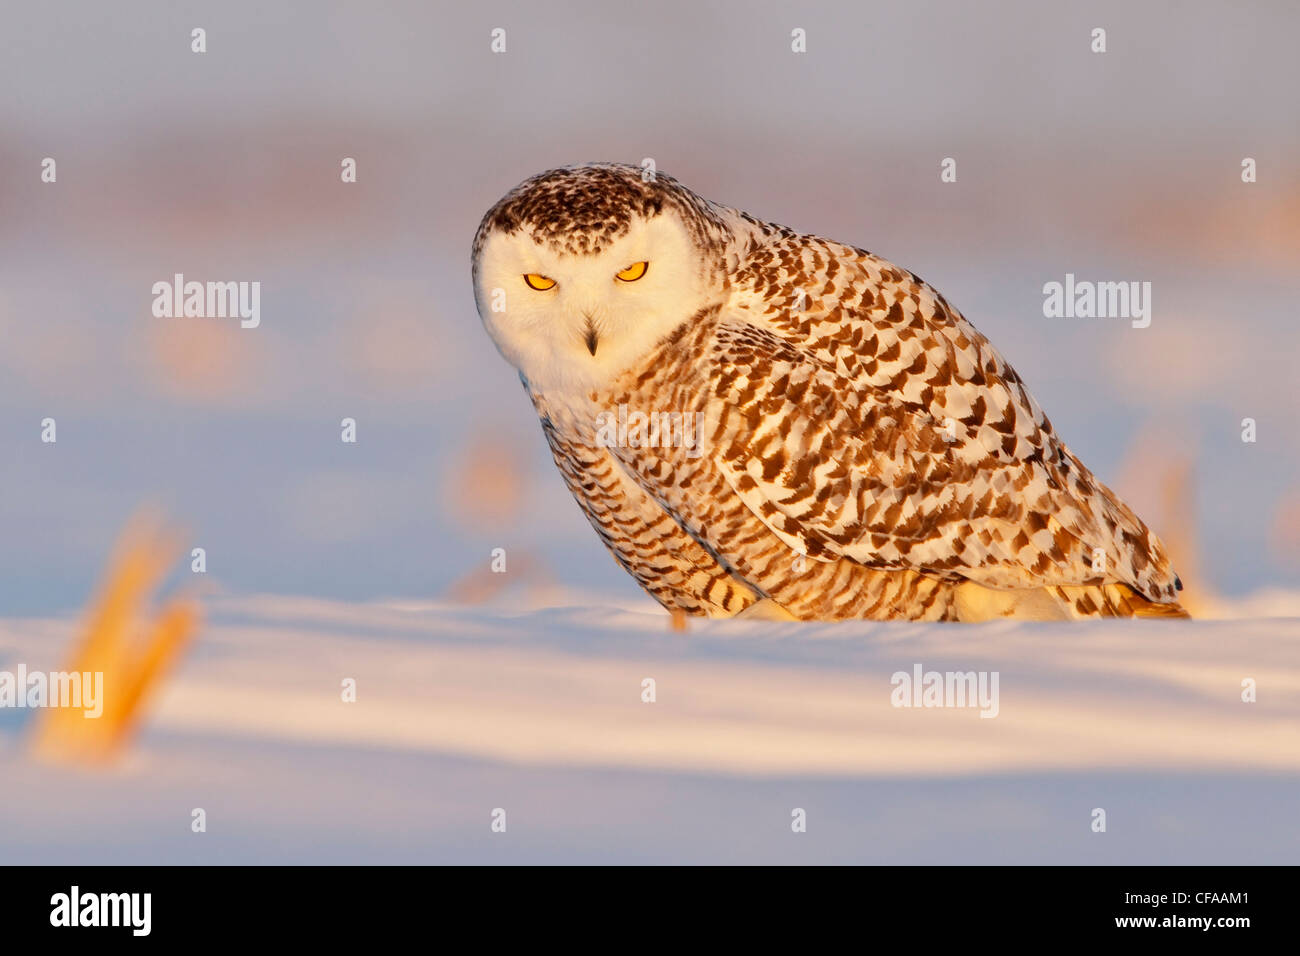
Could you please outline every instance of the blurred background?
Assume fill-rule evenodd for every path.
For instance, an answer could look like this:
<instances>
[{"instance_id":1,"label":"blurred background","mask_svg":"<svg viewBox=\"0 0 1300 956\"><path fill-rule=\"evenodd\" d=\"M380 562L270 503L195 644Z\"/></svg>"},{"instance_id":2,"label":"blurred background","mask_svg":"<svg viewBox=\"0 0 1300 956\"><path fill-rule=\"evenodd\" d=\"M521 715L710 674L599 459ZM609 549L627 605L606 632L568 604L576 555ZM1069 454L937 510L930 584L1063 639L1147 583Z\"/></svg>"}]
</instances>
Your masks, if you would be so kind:
<instances>
[{"instance_id":1,"label":"blurred background","mask_svg":"<svg viewBox=\"0 0 1300 956\"><path fill-rule=\"evenodd\" d=\"M1072 12L1036 3L669 3L3 3L0 37L0 610L16 616L80 608L125 517L150 500L180 516L224 589L357 600L479 593L492 548L527 557L532 583L632 600L641 592L607 556L560 482L517 376L496 354L474 314L468 246L483 211L523 177L558 164L648 158L709 199L871 250L920 274L981 329L1015 365L1072 449L1170 541L1186 581L1227 597L1300 585L1300 326L1300 106L1300 8L1288 3L1096 3ZM1044 319L1042 286L1069 273L1081 279L1151 281L1154 319L1146 330L1119 319ZM190 279L261 282L261 327L245 330L234 319L154 318L151 287L180 271ZM357 444L339 441L342 418L357 419ZM1108 53L1090 52L1092 28L1106 28ZM357 159L358 182L340 182L342 158ZM39 441L43 418L57 419L57 444ZM1258 183L1241 182L1242 158L1257 160ZM43 158L57 160L57 184L40 182ZM957 159L957 182L939 182L944 157ZM806 30L807 53L791 53L791 29ZM207 53L190 52L194 27L206 29ZM1240 440L1245 417L1258 421L1258 442ZM495 27L506 29L506 53L490 52Z\"/></svg>"}]
</instances>

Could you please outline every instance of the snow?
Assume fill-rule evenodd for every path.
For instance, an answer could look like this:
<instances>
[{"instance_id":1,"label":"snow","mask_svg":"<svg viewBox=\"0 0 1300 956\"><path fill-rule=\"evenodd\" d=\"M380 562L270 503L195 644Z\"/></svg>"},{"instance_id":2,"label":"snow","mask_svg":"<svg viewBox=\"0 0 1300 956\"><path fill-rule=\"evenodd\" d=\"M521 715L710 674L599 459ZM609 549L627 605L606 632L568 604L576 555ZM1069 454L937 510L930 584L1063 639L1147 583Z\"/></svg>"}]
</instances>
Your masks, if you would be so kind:
<instances>
[{"instance_id":1,"label":"snow","mask_svg":"<svg viewBox=\"0 0 1300 956\"><path fill-rule=\"evenodd\" d=\"M580 594L576 606L520 613L426 602L345 602L308 598L224 595L208 600L208 623L193 650L151 705L144 733L120 764L104 771L36 762L24 748L29 711L0 710L0 863L183 862L490 862L1295 863L1300 844L1292 816L1300 800L1300 619L936 625L861 623L817 625L693 621L685 634L669 631L665 614L646 602L617 606ZM998 716L983 719L977 708L899 708L891 704L891 674L923 670L998 673ZM80 623L72 616L0 620L0 668L58 669ZM1106 809L1107 833L1092 833L1093 808ZM791 832L793 809L807 811L807 833ZM191 810L206 812L207 832L191 833ZM490 830L493 809L506 809L507 832ZM343 679L356 679L357 702L342 701ZM1241 700L1245 679L1255 681L1257 702ZM655 680L655 702L641 701L645 678Z\"/></svg>"}]
</instances>

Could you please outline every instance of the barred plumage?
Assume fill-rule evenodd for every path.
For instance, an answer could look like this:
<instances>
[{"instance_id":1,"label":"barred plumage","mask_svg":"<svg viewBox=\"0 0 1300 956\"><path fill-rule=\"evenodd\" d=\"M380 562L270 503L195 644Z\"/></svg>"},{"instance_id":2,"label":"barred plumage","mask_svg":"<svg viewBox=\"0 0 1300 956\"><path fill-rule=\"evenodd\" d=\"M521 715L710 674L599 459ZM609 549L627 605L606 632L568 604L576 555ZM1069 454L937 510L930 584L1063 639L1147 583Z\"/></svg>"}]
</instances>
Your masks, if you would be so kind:
<instances>
[{"instance_id":1,"label":"barred plumage","mask_svg":"<svg viewBox=\"0 0 1300 956\"><path fill-rule=\"evenodd\" d=\"M922 279L865 251L787 229L705 201L664 174L648 179L636 167L600 165L557 169L528 180L489 211L474 242L474 275L480 314L501 351L520 370L563 476L594 527L620 563L665 607L717 617L750 612L802 619L972 620L998 616L1069 617L1183 613L1175 601L1180 585L1156 536L1065 447L1019 377L983 336ZM603 441L601 421L618 408L689 416L701 426L694 442ZM646 278L624 283L615 274L639 259ZM544 276L554 287L536 292L519 281L524 274Z\"/></svg>"}]
</instances>

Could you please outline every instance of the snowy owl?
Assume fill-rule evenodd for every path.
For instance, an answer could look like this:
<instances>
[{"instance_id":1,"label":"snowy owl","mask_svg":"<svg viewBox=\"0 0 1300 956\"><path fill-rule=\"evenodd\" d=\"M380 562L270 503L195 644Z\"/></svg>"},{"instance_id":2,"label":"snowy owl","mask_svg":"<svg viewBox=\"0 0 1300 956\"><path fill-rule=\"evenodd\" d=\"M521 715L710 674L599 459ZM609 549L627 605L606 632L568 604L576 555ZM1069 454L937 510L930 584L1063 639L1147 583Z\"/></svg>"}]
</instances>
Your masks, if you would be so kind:
<instances>
[{"instance_id":1,"label":"snowy owl","mask_svg":"<svg viewBox=\"0 0 1300 956\"><path fill-rule=\"evenodd\" d=\"M667 175L615 163L553 169L526 180L486 212L472 246L477 311L502 356L518 370L565 482L614 558L665 608L686 614L790 620L893 619L970 621L1001 617L1187 616L1175 597L1182 586L1159 539L1062 442L1016 372L966 319L918 276L860 249L792 230L703 199Z\"/></svg>"}]
</instances>

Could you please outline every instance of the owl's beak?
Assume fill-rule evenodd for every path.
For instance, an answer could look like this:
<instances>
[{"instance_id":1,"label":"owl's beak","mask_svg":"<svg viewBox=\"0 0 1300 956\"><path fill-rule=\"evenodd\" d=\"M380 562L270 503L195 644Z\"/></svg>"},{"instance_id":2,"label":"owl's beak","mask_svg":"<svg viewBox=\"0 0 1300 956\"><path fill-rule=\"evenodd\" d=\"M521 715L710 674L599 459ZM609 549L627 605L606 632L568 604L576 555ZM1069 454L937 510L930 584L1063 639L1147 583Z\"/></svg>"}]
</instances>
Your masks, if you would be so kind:
<instances>
[{"instance_id":1,"label":"owl's beak","mask_svg":"<svg viewBox=\"0 0 1300 956\"><path fill-rule=\"evenodd\" d=\"M593 324L589 318L586 328L584 340L589 351L592 356L596 356L598 341L598 334Z\"/></svg>"}]
</instances>

